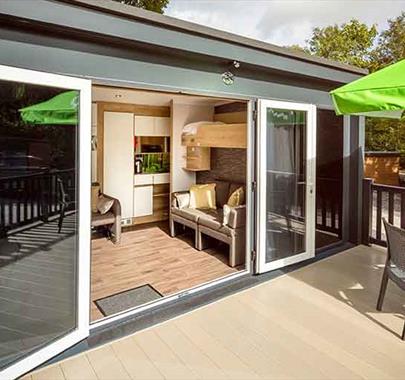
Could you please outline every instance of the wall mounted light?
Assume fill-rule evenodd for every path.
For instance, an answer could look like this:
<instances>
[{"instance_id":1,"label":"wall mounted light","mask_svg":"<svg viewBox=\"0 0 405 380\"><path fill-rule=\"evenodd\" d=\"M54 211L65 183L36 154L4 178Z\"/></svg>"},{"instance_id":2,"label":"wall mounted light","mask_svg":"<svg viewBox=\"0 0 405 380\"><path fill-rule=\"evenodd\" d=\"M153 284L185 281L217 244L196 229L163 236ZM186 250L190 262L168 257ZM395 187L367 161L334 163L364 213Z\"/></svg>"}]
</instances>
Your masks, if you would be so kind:
<instances>
[{"instance_id":1,"label":"wall mounted light","mask_svg":"<svg viewBox=\"0 0 405 380\"><path fill-rule=\"evenodd\" d=\"M222 80L225 85L231 85L234 83L235 77L234 72L233 74L234 69L238 69L240 66L240 62L236 61L233 61L229 66L228 70L227 70L221 74Z\"/></svg>"}]
</instances>

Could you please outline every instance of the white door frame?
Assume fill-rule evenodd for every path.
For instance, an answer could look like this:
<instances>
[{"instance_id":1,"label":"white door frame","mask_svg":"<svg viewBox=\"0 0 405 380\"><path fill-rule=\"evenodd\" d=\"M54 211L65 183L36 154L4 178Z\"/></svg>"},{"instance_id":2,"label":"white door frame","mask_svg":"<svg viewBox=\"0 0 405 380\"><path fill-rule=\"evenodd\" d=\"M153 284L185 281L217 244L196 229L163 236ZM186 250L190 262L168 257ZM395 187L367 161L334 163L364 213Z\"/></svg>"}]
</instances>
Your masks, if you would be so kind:
<instances>
[{"instance_id":1,"label":"white door frame","mask_svg":"<svg viewBox=\"0 0 405 380\"><path fill-rule=\"evenodd\" d=\"M91 222L90 205L91 183L91 81L77 78L0 65L0 80L47 86L80 91L79 144L78 154L80 166L78 179L79 201L79 218L78 233L79 231L77 270L77 328L60 338L37 350L7 367L0 372L1 379L17 378L82 340L86 338L89 334L90 271L90 228Z\"/></svg>"},{"instance_id":2,"label":"white door frame","mask_svg":"<svg viewBox=\"0 0 405 380\"><path fill-rule=\"evenodd\" d=\"M260 99L258 102L258 130L257 134L258 160L258 167L257 220L257 234L258 232L256 270L259 273L261 273L280 268L314 257L315 253L315 223L316 211L315 207L316 177L316 106L309 104L270 100L264 100ZM267 108L274 108L290 110L307 111L306 146L306 218L305 222L306 234L306 248L305 252L270 262L266 262L266 187L267 177L266 173L267 131Z\"/></svg>"}]
</instances>

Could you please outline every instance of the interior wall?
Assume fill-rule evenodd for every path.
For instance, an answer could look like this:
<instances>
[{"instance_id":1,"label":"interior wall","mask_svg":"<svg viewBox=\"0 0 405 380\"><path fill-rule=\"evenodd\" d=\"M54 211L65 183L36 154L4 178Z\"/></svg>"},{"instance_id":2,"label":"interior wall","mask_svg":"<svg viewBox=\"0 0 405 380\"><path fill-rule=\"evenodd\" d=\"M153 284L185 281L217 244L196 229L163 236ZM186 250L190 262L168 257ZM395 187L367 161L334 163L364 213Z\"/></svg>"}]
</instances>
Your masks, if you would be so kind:
<instances>
[{"instance_id":1,"label":"interior wall","mask_svg":"<svg viewBox=\"0 0 405 380\"><path fill-rule=\"evenodd\" d=\"M182 169L186 166L186 147L181 145L181 136L183 128L186 124L201 121L214 121L214 107L210 105L183 104L173 101L171 113L172 117L171 153L171 192L188 190L190 186L196 183L196 173Z\"/></svg>"}]
</instances>

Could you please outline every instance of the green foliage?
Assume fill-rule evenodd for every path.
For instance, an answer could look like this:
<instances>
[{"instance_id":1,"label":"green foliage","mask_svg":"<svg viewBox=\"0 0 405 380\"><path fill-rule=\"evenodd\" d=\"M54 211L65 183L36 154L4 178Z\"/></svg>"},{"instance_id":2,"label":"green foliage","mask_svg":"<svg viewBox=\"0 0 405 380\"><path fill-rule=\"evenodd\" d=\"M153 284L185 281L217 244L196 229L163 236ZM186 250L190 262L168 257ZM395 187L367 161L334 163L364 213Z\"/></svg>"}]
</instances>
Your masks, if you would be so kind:
<instances>
[{"instance_id":1,"label":"green foliage","mask_svg":"<svg viewBox=\"0 0 405 380\"><path fill-rule=\"evenodd\" d=\"M375 24L370 27L354 19L347 23L314 29L312 36L307 42L307 46L303 47L296 46L290 47L296 51L305 51L311 54L365 68L372 72L405 58L405 12L402 12L398 17L388 20L388 28L378 35ZM404 157L402 161L405 165L405 118L398 120L371 118L366 118L366 150L375 151L400 151Z\"/></svg>"},{"instance_id":2,"label":"green foliage","mask_svg":"<svg viewBox=\"0 0 405 380\"><path fill-rule=\"evenodd\" d=\"M158 13L163 14L164 10L167 6L169 2L169 0L113 0L115 1L140 8Z\"/></svg>"},{"instance_id":3,"label":"green foliage","mask_svg":"<svg viewBox=\"0 0 405 380\"><path fill-rule=\"evenodd\" d=\"M405 58L405 13L404 11L396 18L388 20L388 29L381 32L381 33L378 39L378 44L374 53L374 66L370 68L373 70L378 69L403 59Z\"/></svg>"},{"instance_id":4,"label":"green foliage","mask_svg":"<svg viewBox=\"0 0 405 380\"><path fill-rule=\"evenodd\" d=\"M308 51L312 54L326 58L351 64L359 67L366 68L369 66L372 59L373 43L377 35L377 30L375 25L369 27L365 24L359 22L358 20L352 19L350 22L339 25L328 26L323 28L314 28L312 38L307 41L308 47Z\"/></svg>"}]
</instances>

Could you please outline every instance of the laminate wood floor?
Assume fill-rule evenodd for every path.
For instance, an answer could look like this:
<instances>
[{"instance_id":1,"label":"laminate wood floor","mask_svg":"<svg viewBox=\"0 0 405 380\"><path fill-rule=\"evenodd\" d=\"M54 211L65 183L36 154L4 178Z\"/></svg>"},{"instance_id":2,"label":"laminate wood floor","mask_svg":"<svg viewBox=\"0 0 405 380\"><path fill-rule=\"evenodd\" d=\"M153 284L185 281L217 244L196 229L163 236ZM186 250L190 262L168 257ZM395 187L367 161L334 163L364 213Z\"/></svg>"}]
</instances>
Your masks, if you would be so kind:
<instances>
[{"instance_id":1,"label":"laminate wood floor","mask_svg":"<svg viewBox=\"0 0 405 380\"><path fill-rule=\"evenodd\" d=\"M376 312L375 307L385 256L385 250L360 246L228 297L184 315L97 348L28 375L26 379L34 380L43 379L284 379L405 379L405 343L398 337L403 328L405 307L403 294L391 282L388 287L383 312Z\"/></svg>"},{"instance_id":2,"label":"laminate wood floor","mask_svg":"<svg viewBox=\"0 0 405 380\"><path fill-rule=\"evenodd\" d=\"M224 245L202 251L196 250L193 246L193 234L189 235L185 234L175 238L169 236L167 223L155 223L137 227L122 234L122 241L120 245L116 245L104 238L97 238L92 241L91 282L91 320L94 321L103 317L94 302L95 300L143 285L150 284L163 295L166 296L236 272L244 267L233 268L228 265L228 247Z\"/></svg>"}]
</instances>

